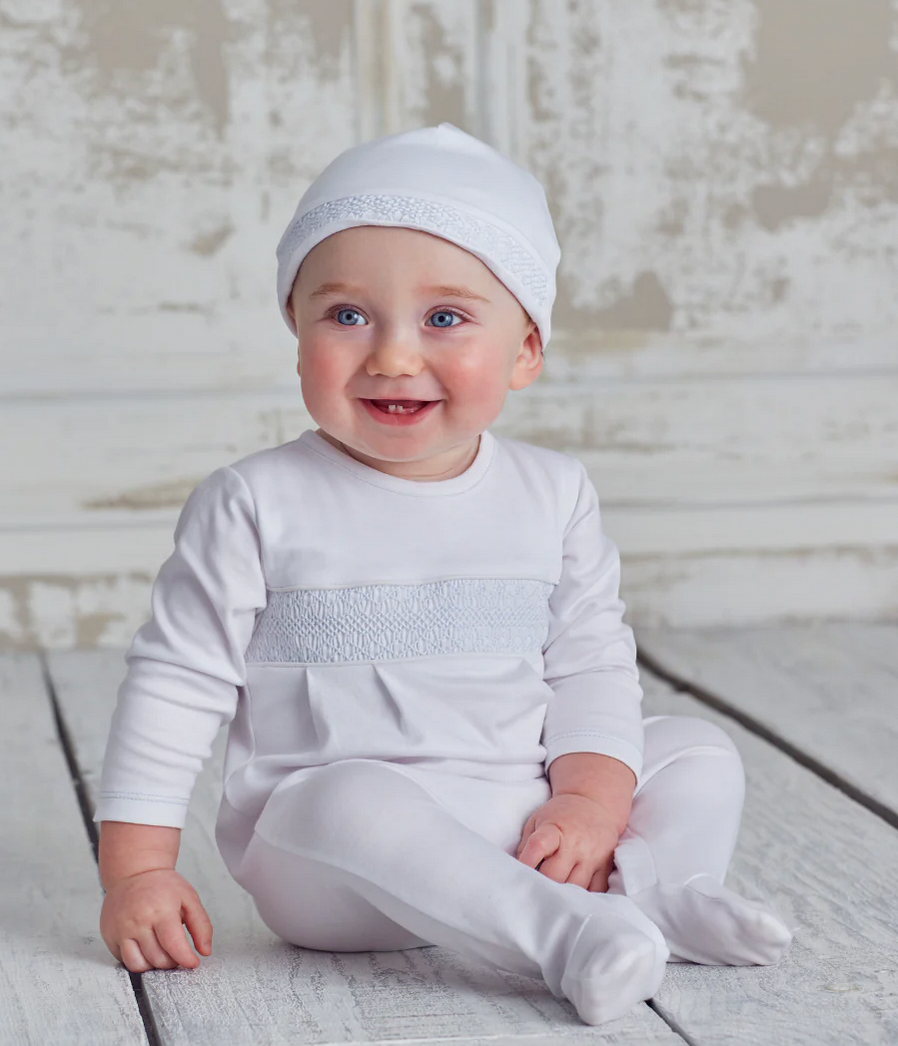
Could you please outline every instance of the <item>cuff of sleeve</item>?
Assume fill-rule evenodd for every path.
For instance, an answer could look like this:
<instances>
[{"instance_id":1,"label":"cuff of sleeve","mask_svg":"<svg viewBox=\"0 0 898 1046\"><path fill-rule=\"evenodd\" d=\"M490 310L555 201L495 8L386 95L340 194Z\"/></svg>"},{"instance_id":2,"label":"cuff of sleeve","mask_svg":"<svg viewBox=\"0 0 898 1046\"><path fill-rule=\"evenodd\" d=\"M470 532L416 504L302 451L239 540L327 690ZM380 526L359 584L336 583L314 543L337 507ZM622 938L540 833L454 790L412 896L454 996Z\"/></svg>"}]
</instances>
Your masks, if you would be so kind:
<instances>
[{"instance_id":1,"label":"cuff of sleeve","mask_svg":"<svg viewBox=\"0 0 898 1046\"><path fill-rule=\"evenodd\" d=\"M125 796L119 795L101 795L92 819L95 823L103 821L118 821L141 824L183 828L186 821L188 801L174 798Z\"/></svg>"},{"instance_id":2,"label":"cuff of sleeve","mask_svg":"<svg viewBox=\"0 0 898 1046\"><path fill-rule=\"evenodd\" d=\"M643 763L643 753L630 743L611 736L588 731L579 731L554 736L545 744L546 752L544 763L546 773L552 761L562 755L578 752L588 752L606 755L618 759L630 768L638 779L641 775Z\"/></svg>"}]
</instances>

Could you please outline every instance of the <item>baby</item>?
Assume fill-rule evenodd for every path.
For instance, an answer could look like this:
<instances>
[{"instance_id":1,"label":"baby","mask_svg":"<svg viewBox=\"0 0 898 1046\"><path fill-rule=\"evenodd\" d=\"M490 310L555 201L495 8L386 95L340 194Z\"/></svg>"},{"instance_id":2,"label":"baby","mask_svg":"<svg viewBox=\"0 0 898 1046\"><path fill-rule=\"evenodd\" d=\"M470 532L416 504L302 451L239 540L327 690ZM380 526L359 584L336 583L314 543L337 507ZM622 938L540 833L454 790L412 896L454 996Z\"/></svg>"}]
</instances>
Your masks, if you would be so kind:
<instances>
[{"instance_id":1,"label":"baby","mask_svg":"<svg viewBox=\"0 0 898 1046\"><path fill-rule=\"evenodd\" d=\"M642 716L633 634L622 620L617 549L602 531L596 490L576 457L490 433L509 391L528 387L541 373L560 253L543 189L533 175L447 122L357 145L338 156L309 187L279 245L278 291L283 316L298 339L298 371L306 407L320 427L216 469L190 493L175 528L173 550L153 585L151 618L134 636L110 729L94 821L100 822L101 933L112 954L131 971L200 965L183 926L201 955L211 954L212 926L198 894L174 869L192 787L222 723L230 724L216 839L226 866L275 935L305 948L339 951L391 950L440 945L505 970L540 978L591 1026L615 1019L656 993L668 962L776 964L792 936L773 912L722 886L739 830L745 787L744 767L730 736L710 721L686 716Z\"/></svg>"}]
</instances>

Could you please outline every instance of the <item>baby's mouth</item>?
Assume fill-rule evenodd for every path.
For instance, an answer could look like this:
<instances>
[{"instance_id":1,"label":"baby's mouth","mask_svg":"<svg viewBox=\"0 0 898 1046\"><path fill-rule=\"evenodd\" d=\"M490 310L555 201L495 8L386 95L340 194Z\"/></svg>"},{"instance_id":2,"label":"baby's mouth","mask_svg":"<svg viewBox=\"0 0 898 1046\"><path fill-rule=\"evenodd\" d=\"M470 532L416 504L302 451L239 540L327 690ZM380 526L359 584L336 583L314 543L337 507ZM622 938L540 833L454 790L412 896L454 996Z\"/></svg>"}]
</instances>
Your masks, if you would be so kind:
<instances>
[{"instance_id":1,"label":"baby's mouth","mask_svg":"<svg viewBox=\"0 0 898 1046\"><path fill-rule=\"evenodd\" d=\"M405 400L395 401L370 399L369 402L378 409L386 413L414 413L432 401L417 401Z\"/></svg>"}]
</instances>

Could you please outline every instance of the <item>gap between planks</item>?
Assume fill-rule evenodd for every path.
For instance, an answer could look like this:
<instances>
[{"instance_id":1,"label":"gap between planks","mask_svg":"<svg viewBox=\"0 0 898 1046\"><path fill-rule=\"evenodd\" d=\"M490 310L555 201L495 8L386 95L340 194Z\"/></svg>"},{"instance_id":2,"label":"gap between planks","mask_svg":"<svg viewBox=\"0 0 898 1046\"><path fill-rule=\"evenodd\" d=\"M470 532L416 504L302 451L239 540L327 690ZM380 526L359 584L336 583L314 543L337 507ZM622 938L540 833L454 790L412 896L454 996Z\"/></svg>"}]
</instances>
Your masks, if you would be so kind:
<instances>
[{"instance_id":1,"label":"gap between planks","mask_svg":"<svg viewBox=\"0 0 898 1046\"><path fill-rule=\"evenodd\" d=\"M97 824L93 821L85 784L75 756L74 748L68 729L62 716L58 699L47 659L45 650L39 649L37 653L43 680L50 702L57 734L67 765L75 794L95 861L99 868L99 833ZM149 1046L162 1046L154 1020L143 990L142 975L129 970L125 966L143 1023Z\"/></svg>"},{"instance_id":2,"label":"gap between planks","mask_svg":"<svg viewBox=\"0 0 898 1046\"><path fill-rule=\"evenodd\" d=\"M679 692L686 692L702 703L739 723L748 730L760 737L856 802L863 806L894 828L898 828L898 814L893 810L811 755L803 751L759 720L738 708L716 693L665 667L653 656L639 650L637 656L638 664Z\"/></svg>"}]
</instances>

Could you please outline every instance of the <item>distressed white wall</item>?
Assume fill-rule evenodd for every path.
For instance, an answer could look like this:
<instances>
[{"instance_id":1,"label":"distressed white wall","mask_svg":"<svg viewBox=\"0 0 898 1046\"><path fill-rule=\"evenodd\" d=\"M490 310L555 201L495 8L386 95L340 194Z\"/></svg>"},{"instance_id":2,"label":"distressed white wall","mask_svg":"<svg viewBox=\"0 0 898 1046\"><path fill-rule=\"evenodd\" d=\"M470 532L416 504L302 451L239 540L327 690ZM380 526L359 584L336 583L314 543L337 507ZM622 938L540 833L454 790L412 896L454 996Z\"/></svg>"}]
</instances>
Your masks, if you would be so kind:
<instances>
[{"instance_id":1,"label":"distressed white wall","mask_svg":"<svg viewBox=\"0 0 898 1046\"><path fill-rule=\"evenodd\" d=\"M547 0L153 0L0 0L0 403L0 649L126 644L148 612L149 585L169 551L176 514L190 489L216 466L315 426L302 404L293 345L274 302L275 243L308 182L345 146L381 134L448 120L490 141L533 171L545 184L563 251L552 335L541 380L510 398L493 431L571 452L587 463L624 561L624 592L634 624L744 622L806 616L898 616L898 13L890 0L635 0L626 3Z\"/></svg>"}]
</instances>

